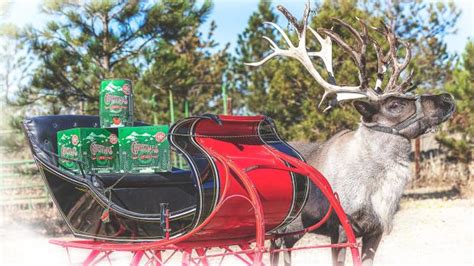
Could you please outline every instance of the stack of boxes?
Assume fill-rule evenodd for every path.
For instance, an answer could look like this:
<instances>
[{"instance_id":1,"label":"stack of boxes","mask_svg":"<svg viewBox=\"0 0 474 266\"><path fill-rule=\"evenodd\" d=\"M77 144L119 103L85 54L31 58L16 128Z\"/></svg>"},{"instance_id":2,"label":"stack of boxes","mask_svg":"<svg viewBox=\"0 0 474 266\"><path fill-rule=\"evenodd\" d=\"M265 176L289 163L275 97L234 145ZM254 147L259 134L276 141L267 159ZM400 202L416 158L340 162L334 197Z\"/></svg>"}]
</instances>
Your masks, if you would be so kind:
<instances>
[{"instance_id":1,"label":"stack of boxes","mask_svg":"<svg viewBox=\"0 0 474 266\"><path fill-rule=\"evenodd\" d=\"M80 170L78 163L67 159L82 161L85 172L105 173L118 172L124 173L161 172L169 171L171 167L170 160L170 149L167 137L169 126L165 125L133 127L133 97L131 81L122 79L102 80L100 88L100 122L101 128L74 128L57 132L58 153L62 159L59 160L59 166L64 169L75 172Z\"/></svg>"}]
</instances>

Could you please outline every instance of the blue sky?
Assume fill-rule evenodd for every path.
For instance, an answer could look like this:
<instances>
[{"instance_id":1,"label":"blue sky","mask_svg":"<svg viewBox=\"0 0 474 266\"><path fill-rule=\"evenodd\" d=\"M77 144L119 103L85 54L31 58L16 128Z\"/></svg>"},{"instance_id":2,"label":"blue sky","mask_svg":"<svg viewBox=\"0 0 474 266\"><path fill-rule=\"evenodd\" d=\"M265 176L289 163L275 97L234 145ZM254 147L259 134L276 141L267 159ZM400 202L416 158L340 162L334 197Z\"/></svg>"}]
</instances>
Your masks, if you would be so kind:
<instances>
[{"instance_id":1,"label":"blue sky","mask_svg":"<svg viewBox=\"0 0 474 266\"><path fill-rule=\"evenodd\" d=\"M234 50L237 39L237 35L243 31L247 24L247 21L251 14L257 10L258 0L218 0L214 2L214 9L208 21L215 20L218 27L216 30L215 37L218 42L222 44L227 42L231 43L232 52ZM458 21L458 32L454 35L450 35L447 39L448 50L451 52L462 52L469 37L474 38L474 20L472 17L474 13L474 0L455 0L456 5L463 11ZM307 0L273 0L273 5L281 4L291 11L295 16L299 17L303 14L304 6Z\"/></svg>"},{"instance_id":2,"label":"blue sky","mask_svg":"<svg viewBox=\"0 0 474 266\"><path fill-rule=\"evenodd\" d=\"M216 41L223 45L228 42L231 44L231 50L234 51L237 41L237 37L246 27L249 18L253 12L257 11L258 0L214 0L214 8L207 23L208 25L212 20L216 21L217 27L215 34ZM273 5L282 4L298 17L302 15L306 1L307 0L273 0Z\"/></svg>"},{"instance_id":3,"label":"blue sky","mask_svg":"<svg viewBox=\"0 0 474 266\"><path fill-rule=\"evenodd\" d=\"M232 51L234 50L238 34L243 31L252 12L256 11L258 0L214 0L215 5L207 24L212 20L216 21L218 27L215 33L215 37L216 41L223 45L229 41ZM458 23L458 33L447 38L448 49L452 52L462 52L469 36L474 38L474 20L471 15L474 14L474 0L456 0L455 2L463 12ZM45 18L39 11L42 0L13 0L14 3L9 13L8 17L3 19L18 25L30 24L39 25L44 24ZM306 0L274 0L274 4L282 4L295 14L302 14ZM2 2L12 0L0 0ZM204 25L204 29L208 28Z\"/></svg>"}]
</instances>

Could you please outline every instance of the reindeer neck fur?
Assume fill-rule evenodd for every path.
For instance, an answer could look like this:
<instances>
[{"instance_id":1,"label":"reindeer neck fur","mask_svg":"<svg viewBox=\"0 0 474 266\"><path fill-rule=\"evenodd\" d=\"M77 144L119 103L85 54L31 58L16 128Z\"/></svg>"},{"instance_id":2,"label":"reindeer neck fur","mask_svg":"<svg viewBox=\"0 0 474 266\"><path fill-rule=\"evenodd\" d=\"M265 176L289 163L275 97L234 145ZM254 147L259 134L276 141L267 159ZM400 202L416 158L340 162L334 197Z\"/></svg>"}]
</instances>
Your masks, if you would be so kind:
<instances>
[{"instance_id":1,"label":"reindeer neck fur","mask_svg":"<svg viewBox=\"0 0 474 266\"><path fill-rule=\"evenodd\" d=\"M346 131L336 135L321 146L317 152L313 152L307 159L310 164L323 173L339 196L343 207L350 216L356 216L361 213L376 217L382 230L390 230L392 218L396 211L405 186L410 177L410 171L408 154L410 150L410 140L399 136L371 130L362 125L355 131ZM312 193L310 197L320 197Z\"/></svg>"},{"instance_id":2,"label":"reindeer neck fur","mask_svg":"<svg viewBox=\"0 0 474 266\"><path fill-rule=\"evenodd\" d=\"M355 132L353 141L365 148L360 150L361 158L370 161L374 160L374 163L379 163L388 166L396 164L402 164L408 166L409 154L411 147L410 141L404 137L397 135L372 130L362 125L361 124ZM374 159L378 157L379 159Z\"/></svg>"}]
</instances>

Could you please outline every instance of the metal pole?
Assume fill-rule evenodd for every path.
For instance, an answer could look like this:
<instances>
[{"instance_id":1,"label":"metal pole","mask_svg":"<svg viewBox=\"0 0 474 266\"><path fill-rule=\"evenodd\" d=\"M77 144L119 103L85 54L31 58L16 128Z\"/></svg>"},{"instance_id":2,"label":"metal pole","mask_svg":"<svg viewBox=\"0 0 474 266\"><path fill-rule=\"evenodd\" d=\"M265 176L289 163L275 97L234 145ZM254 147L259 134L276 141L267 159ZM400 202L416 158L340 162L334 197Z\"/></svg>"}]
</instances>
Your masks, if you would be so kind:
<instances>
[{"instance_id":1,"label":"metal pole","mask_svg":"<svg viewBox=\"0 0 474 266\"><path fill-rule=\"evenodd\" d=\"M232 115L232 99L231 97L227 97L227 113L225 114L229 115Z\"/></svg>"},{"instance_id":2,"label":"metal pole","mask_svg":"<svg viewBox=\"0 0 474 266\"><path fill-rule=\"evenodd\" d=\"M420 174L421 170L420 165L420 148L421 144L420 141L420 137L417 137L415 140L415 150L414 154L415 166L415 179L417 182L420 178Z\"/></svg>"}]
</instances>

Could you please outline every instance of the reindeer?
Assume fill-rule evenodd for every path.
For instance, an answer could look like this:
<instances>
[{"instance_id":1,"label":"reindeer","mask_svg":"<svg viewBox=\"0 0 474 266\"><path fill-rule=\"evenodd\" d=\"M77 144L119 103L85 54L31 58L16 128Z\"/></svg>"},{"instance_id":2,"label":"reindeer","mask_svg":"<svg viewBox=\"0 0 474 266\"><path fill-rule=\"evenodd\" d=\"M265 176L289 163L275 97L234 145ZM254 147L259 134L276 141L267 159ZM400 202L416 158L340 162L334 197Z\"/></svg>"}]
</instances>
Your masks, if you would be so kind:
<instances>
[{"instance_id":1,"label":"reindeer","mask_svg":"<svg viewBox=\"0 0 474 266\"><path fill-rule=\"evenodd\" d=\"M300 151L308 163L323 173L339 197L340 203L348 215L357 237L362 237L362 260L364 265L372 265L375 254L384 232L391 230L393 217L396 211L405 186L411 177L409 154L412 140L448 119L454 111L454 100L450 94L413 96L406 93L411 88L412 72L401 80L400 76L407 67L411 59L410 45L396 36L391 28L382 23L380 28L369 27L364 21L359 20L361 32L338 18L334 21L350 32L355 39L357 45L353 48L333 30L321 28L316 31L307 25L310 9L308 2L301 24L286 8L280 5L276 8L285 16L296 31L299 41L297 47L292 43L283 29L271 22L266 22L280 32L288 48L282 49L268 37L262 37L270 43L273 52L258 62L247 64L253 66L259 66L277 56L289 57L298 60L325 91L319 105L328 99L329 105L327 109L334 108L339 101L354 100L353 105L361 116L360 126L354 131L347 130L339 133L321 145L313 145L305 143L292 143L295 148ZM298 218L286 227L286 232L296 231L314 224L321 219L328 209L328 203L317 188L312 184L307 202ZM358 68L359 86L337 86L332 65L332 44L333 40L348 53ZM321 233L330 236L331 244L347 242L347 238L336 218L332 216L325 226L312 233ZM373 89L369 84L369 76L366 66L366 55L369 44L374 48L377 59L377 70L375 83ZM274 248L283 245L288 248L292 248L302 235L283 238L283 241L271 241ZM388 42L389 50L385 53L379 44L369 34L369 28L382 35ZM306 35L308 31L321 45L321 51L308 51L306 44ZM344 265L345 249L332 248L333 265ZM320 58L328 75L328 82L323 78L313 64L313 58ZM404 59L400 62L397 53L399 46L403 46L405 51ZM285 252L285 264L291 264L291 252ZM273 264L278 263L278 252L271 259ZM390 75L385 84L385 76L388 72Z\"/></svg>"}]
</instances>

